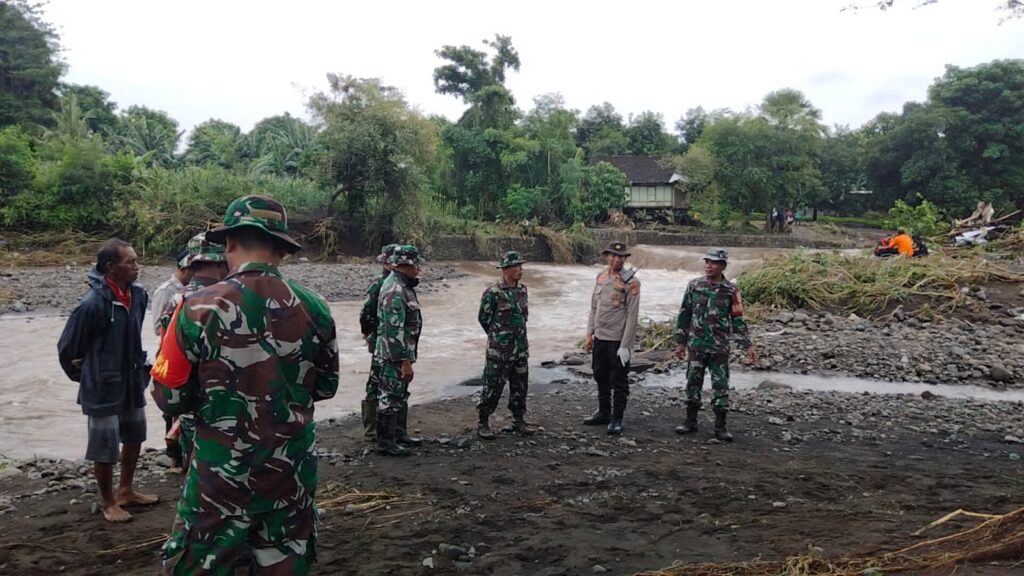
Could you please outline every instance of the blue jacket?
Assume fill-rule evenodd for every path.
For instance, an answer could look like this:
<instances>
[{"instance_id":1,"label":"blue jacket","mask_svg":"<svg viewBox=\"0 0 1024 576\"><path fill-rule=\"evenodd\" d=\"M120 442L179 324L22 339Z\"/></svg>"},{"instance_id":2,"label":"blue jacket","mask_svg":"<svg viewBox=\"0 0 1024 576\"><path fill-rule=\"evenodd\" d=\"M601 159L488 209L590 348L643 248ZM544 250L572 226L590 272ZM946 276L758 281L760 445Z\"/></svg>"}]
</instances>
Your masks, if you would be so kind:
<instances>
[{"instance_id":1,"label":"blue jacket","mask_svg":"<svg viewBox=\"0 0 1024 576\"><path fill-rule=\"evenodd\" d=\"M103 275L94 267L88 274L90 289L73 310L66 324L57 346L61 367L70 379L79 383L78 401L84 414L92 416L105 416L121 414L125 409L146 406L144 389L149 381L146 353L142 347L141 330L149 299L144 289L136 284L131 285L132 302L130 311L115 298ZM71 362L76 359L83 359L80 368Z\"/></svg>"}]
</instances>

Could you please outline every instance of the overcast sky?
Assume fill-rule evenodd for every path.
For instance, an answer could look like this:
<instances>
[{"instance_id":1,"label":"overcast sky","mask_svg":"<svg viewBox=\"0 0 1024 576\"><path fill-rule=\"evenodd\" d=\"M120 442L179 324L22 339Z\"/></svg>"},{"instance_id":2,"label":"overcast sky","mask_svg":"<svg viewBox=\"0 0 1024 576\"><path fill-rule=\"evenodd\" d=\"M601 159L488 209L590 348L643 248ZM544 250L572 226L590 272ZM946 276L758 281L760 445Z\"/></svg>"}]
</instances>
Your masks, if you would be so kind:
<instances>
[{"instance_id":1,"label":"overcast sky","mask_svg":"<svg viewBox=\"0 0 1024 576\"><path fill-rule=\"evenodd\" d=\"M785 87L800 89L822 111L825 123L859 126L882 111L899 111L905 101L925 99L927 87L951 64L966 67L1001 58L1024 58L1024 19L1001 24L995 0L942 0L935 5L912 10L918 0L901 0L893 10L840 11L855 0L705 0L586 2L521 0L517 2L376 0L359 2L183 0L164 2L143 0L50 0L45 13L61 34L69 82L98 85L123 109L135 103L166 111L186 129L211 117L233 122L248 131L259 119L286 111L304 117L308 95L326 86L326 72L378 78L403 90L408 100L423 111L458 118L464 106L457 98L434 93L431 71L441 63L433 52L444 44L482 46L481 41L497 33L511 36L523 66L507 80L521 108L530 108L536 95L560 92L570 107L583 110L607 100L625 117L648 109L663 114L669 131L687 109L698 106L739 110L756 104L770 91Z\"/></svg>"}]
</instances>

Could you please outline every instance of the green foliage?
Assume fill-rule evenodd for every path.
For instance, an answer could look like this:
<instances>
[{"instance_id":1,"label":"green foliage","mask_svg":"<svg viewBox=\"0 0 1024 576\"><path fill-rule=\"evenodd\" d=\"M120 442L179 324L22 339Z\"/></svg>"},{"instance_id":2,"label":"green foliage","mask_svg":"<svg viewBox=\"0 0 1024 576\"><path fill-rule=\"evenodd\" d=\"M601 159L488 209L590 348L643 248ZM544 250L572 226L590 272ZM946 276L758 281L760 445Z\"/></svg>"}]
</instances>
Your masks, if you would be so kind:
<instances>
[{"instance_id":1,"label":"green foliage","mask_svg":"<svg viewBox=\"0 0 1024 576\"><path fill-rule=\"evenodd\" d=\"M28 191L33 180L36 169L36 161L35 156L30 146L30 139L17 125L0 130L0 208L6 203L8 199L20 193Z\"/></svg>"},{"instance_id":2,"label":"green foliage","mask_svg":"<svg viewBox=\"0 0 1024 576\"><path fill-rule=\"evenodd\" d=\"M109 99L109 94L98 87L89 85L68 84L61 87L60 91L62 102L73 96L77 105L91 132L98 135L106 136L115 133L118 121L116 113L117 105Z\"/></svg>"},{"instance_id":3,"label":"green foliage","mask_svg":"<svg viewBox=\"0 0 1024 576\"><path fill-rule=\"evenodd\" d=\"M178 123L166 113L141 106L131 106L120 117L117 131L113 139L117 147L133 154L136 159L149 166L172 167L178 162L174 154L183 131L178 131Z\"/></svg>"},{"instance_id":4,"label":"green foliage","mask_svg":"<svg viewBox=\"0 0 1024 576\"><path fill-rule=\"evenodd\" d=\"M677 144L676 140L664 130L663 115L648 111L644 111L632 120L625 130L625 134L628 144L628 153L635 155L648 155L659 156L671 153L675 148Z\"/></svg>"},{"instance_id":5,"label":"green foliage","mask_svg":"<svg viewBox=\"0 0 1024 576\"><path fill-rule=\"evenodd\" d=\"M16 194L2 210L5 225L32 230L94 230L106 228L113 223L112 216L116 199L119 193L131 184L136 167L134 159L127 155L108 155L98 140L80 141L55 141L43 147L31 189Z\"/></svg>"},{"instance_id":6,"label":"green foliage","mask_svg":"<svg viewBox=\"0 0 1024 576\"><path fill-rule=\"evenodd\" d=\"M23 0L0 2L0 127L16 124L20 124L27 128L37 126L48 126L51 122L51 111L56 107L58 99L57 94L59 79L63 71L63 65L58 59L58 36L52 27L41 18L39 5Z\"/></svg>"},{"instance_id":7,"label":"green foliage","mask_svg":"<svg viewBox=\"0 0 1024 576\"><path fill-rule=\"evenodd\" d=\"M236 167L241 162L240 152L242 136L240 128L234 124L216 119L211 119L195 126L189 135L187 147L182 159L186 164L199 165L215 165L227 168Z\"/></svg>"},{"instance_id":8,"label":"green foliage","mask_svg":"<svg viewBox=\"0 0 1024 576\"><path fill-rule=\"evenodd\" d=\"M573 203L574 222L588 224L603 220L609 208L620 208L625 204L627 197L625 192L626 178L622 172L609 163L605 162L600 162L585 168L583 172L584 176L582 189Z\"/></svg>"},{"instance_id":9,"label":"green foliage","mask_svg":"<svg viewBox=\"0 0 1024 576\"><path fill-rule=\"evenodd\" d=\"M888 217L884 223L886 228L894 230L901 229L905 230L912 235L919 235L925 237L934 237L948 230L949 226L941 220L938 208L932 203L919 197L919 204L911 206L901 200L897 200L894 207L889 210Z\"/></svg>"}]
</instances>

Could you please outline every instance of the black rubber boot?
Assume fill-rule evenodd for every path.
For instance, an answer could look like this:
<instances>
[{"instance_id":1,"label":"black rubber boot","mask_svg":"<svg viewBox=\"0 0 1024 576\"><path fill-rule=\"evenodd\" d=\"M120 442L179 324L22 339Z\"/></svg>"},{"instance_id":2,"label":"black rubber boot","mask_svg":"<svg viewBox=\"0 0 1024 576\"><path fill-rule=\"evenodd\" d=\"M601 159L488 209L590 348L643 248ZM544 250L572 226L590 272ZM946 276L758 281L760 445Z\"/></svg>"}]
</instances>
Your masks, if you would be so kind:
<instances>
[{"instance_id":1,"label":"black rubber boot","mask_svg":"<svg viewBox=\"0 0 1024 576\"><path fill-rule=\"evenodd\" d=\"M535 432L525 421L523 415L514 415L514 418L512 426L512 432L522 436L532 436Z\"/></svg>"},{"instance_id":2,"label":"black rubber boot","mask_svg":"<svg viewBox=\"0 0 1024 576\"><path fill-rule=\"evenodd\" d=\"M599 408L593 415L583 420L583 425L607 425L610 421L610 412L611 404L610 397L605 397L599 396Z\"/></svg>"},{"instance_id":3,"label":"black rubber boot","mask_svg":"<svg viewBox=\"0 0 1024 576\"><path fill-rule=\"evenodd\" d=\"M698 425L697 420L699 408L699 404L688 402L686 406L686 418L683 424L675 429L675 432L679 434L689 434L698 431Z\"/></svg>"},{"instance_id":4,"label":"black rubber boot","mask_svg":"<svg viewBox=\"0 0 1024 576\"><path fill-rule=\"evenodd\" d=\"M409 455L409 451L395 442L395 433L397 421L397 414L382 414L378 413L376 417L377 453L381 455L394 456L405 456Z\"/></svg>"},{"instance_id":5,"label":"black rubber boot","mask_svg":"<svg viewBox=\"0 0 1024 576\"><path fill-rule=\"evenodd\" d=\"M362 421L364 429L364 441L371 442L376 441L376 422L377 402L372 400L363 400L361 404L361 409Z\"/></svg>"},{"instance_id":6,"label":"black rubber boot","mask_svg":"<svg viewBox=\"0 0 1024 576\"><path fill-rule=\"evenodd\" d=\"M479 438L487 440L493 440L496 436L489 426L489 415L482 412L479 415L479 420L477 428L477 434Z\"/></svg>"},{"instance_id":7,"label":"black rubber boot","mask_svg":"<svg viewBox=\"0 0 1024 576\"><path fill-rule=\"evenodd\" d=\"M733 436L728 431L726 425L726 410L715 410L715 420L714 437L722 441L729 442L733 442Z\"/></svg>"},{"instance_id":8,"label":"black rubber boot","mask_svg":"<svg viewBox=\"0 0 1024 576\"><path fill-rule=\"evenodd\" d=\"M626 403L625 399L616 398L610 422L608 425L607 432L610 435L621 435L623 430L623 420Z\"/></svg>"},{"instance_id":9,"label":"black rubber boot","mask_svg":"<svg viewBox=\"0 0 1024 576\"><path fill-rule=\"evenodd\" d=\"M414 437L409 436L407 432L408 410L408 406L404 406L397 414L395 439L398 444L407 447L418 447L422 445L422 438Z\"/></svg>"}]
</instances>

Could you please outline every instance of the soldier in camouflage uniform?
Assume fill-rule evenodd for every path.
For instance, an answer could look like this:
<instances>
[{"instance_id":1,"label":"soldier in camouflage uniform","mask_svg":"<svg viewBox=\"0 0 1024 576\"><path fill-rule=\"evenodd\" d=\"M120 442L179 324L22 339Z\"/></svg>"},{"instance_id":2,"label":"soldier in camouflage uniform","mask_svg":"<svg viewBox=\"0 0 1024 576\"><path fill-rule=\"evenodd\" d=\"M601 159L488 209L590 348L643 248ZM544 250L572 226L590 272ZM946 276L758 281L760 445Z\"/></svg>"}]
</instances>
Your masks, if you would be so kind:
<instances>
[{"instance_id":1,"label":"soldier in camouflage uniform","mask_svg":"<svg viewBox=\"0 0 1024 576\"><path fill-rule=\"evenodd\" d=\"M281 204L267 197L247 196L230 203L222 225L207 233L207 240L224 244L231 273L223 281L187 296L172 316L152 373L159 384L160 408L170 414L194 413L196 432L194 452L178 505L176 526L162 553L165 571L175 574L233 574L237 558L248 550L252 555L250 573L307 574L315 557L315 493L318 479L315 449L314 402L333 397L339 384L335 325L326 302L317 294L281 276L278 266L285 255L302 247L287 235L287 216Z\"/></svg>"},{"instance_id":2,"label":"soldier in camouflage uniform","mask_svg":"<svg viewBox=\"0 0 1024 576\"><path fill-rule=\"evenodd\" d=\"M514 417L511 431L524 436L534 434L524 420L528 387L528 341L527 336L528 294L526 285L521 283L523 261L518 252L510 251L502 256L497 267L502 270L502 281L493 284L484 291L481 298L478 319L488 338L481 397L477 407L479 414L477 433L480 438L492 439L496 438L489 426L489 417L495 410L501 397L506 379L509 383L509 409Z\"/></svg>"},{"instance_id":3,"label":"soldier in camouflage uniform","mask_svg":"<svg viewBox=\"0 0 1024 576\"><path fill-rule=\"evenodd\" d=\"M757 355L749 339L748 329L743 317L742 302L738 288L723 277L729 255L724 249L713 249L708 251L704 259L705 276L692 280L687 286L682 302L675 329L676 353L680 358L688 358L686 394L686 421L675 431L683 435L697 431L697 417L701 404L701 393L706 370L710 371L714 396L712 404L716 419L714 436L727 442L733 439L726 426L726 416L728 409L730 335L734 335L740 346L746 350L749 363L756 362Z\"/></svg>"},{"instance_id":4,"label":"soldier in camouflage uniform","mask_svg":"<svg viewBox=\"0 0 1024 576\"><path fill-rule=\"evenodd\" d=\"M377 402L377 395L380 366L374 353L376 346L378 321L377 312L378 303L381 286L391 271L390 258L396 245L390 244L383 247L381 253L377 258L377 263L382 264L382 274L370 284L367 290L366 295L359 319L362 334L372 358L370 372L366 385L366 395L361 404L361 411L364 430L364 440L370 442L376 441L375 425Z\"/></svg>"},{"instance_id":5,"label":"soldier in camouflage uniform","mask_svg":"<svg viewBox=\"0 0 1024 576\"><path fill-rule=\"evenodd\" d=\"M402 456L410 454L402 444L417 445L419 439L405 438L400 444L398 440L407 435L408 401L408 386L414 378L413 365L416 361L418 343L422 327L422 317L415 288L418 284L419 267L422 261L417 247L409 245L402 245L395 248L390 259L392 271L381 287L378 304L378 333L375 355L381 367L378 388L378 401L376 422L377 442L377 452L383 455Z\"/></svg>"},{"instance_id":6,"label":"soldier in camouflage uniform","mask_svg":"<svg viewBox=\"0 0 1024 576\"><path fill-rule=\"evenodd\" d=\"M160 313L157 322L161 336L165 333L175 310L186 297L223 280L228 271L225 246L207 241L205 232L195 235L187 244L185 260L188 268L192 273L190 282L183 291L175 294ZM167 436L177 442L182 459L184 471L188 469L194 443L195 433L194 415L189 412L177 417L176 424ZM162 396L156 393L154 396L159 405ZM198 374L193 371L191 378L197 378ZM156 386L153 391L159 391Z\"/></svg>"}]
</instances>

